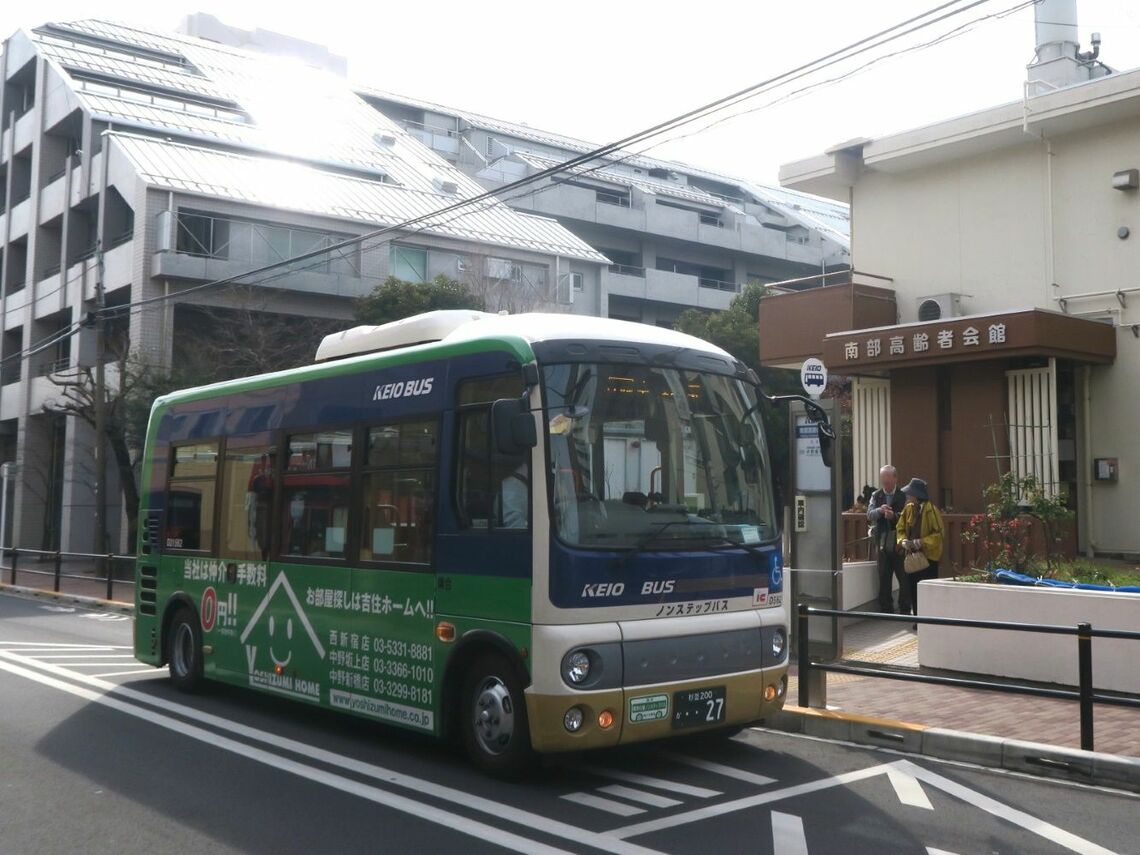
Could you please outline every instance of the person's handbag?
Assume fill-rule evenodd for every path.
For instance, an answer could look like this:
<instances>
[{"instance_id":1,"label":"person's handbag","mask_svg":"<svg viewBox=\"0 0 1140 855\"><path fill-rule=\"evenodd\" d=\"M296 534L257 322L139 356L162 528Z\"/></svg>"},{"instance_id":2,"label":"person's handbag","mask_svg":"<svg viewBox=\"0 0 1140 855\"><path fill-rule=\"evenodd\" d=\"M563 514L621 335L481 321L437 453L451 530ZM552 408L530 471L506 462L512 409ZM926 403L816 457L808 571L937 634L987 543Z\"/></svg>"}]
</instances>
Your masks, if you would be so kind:
<instances>
[{"instance_id":1,"label":"person's handbag","mask_svg":"<svg viewBox=\"0 0 1140 855\"><path fill-rule=\"evenodd\" d=\"M904 558L904 571L908 574L913 574L926 570L929 566L929 562L924 553L920 550L912 552L908 552ZM922 503L914 505L914 517L909 531L910 539L916 541L921 541L922 511Z\"/></svg>"},{"instance_id":2,"label":"person's handbag","mask_svg":"<svg viewBox=\"0 0 1140 855\"><path fill-rule=\"evenodd\" d=\"M920 551L908 553L905 557L903 562L904 570L907 574L911 574L921 572L929 567L929 562L924 553Z\"/></svg>"}]
</instances>

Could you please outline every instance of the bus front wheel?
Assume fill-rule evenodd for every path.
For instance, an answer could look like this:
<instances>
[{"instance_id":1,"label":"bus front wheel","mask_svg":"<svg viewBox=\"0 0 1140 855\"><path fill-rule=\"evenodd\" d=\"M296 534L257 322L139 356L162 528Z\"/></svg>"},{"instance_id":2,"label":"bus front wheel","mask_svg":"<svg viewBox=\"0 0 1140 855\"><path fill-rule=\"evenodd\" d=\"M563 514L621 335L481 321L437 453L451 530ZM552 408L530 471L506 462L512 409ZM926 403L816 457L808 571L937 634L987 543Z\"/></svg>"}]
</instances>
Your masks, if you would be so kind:
<instances>
[{"instance_id":1,"label":"bus front wheel","mask_svg":"<svg viewBox=\"0 0 1140 855\"><path fill-rule=\"evenodd\" d=\"M472 761L484 771L501 776L517 776L529 768L533 760L523 688L514 671L503 657L495 654L483 654L474 661L464 677L460 713L460 724L465 748Z\"/></svg>"},{"instance_id":2,"label":"bus front wheel","mask_svg":"<svg viewBox=\"0 0 1140 855\"><path fill-rule=\"evenodd\" d=\"M191 692L199 688L202 681L202 647L200 630L196 616L189 608L181 608L173 616L169 625L167 639L167 650L170 680L181 691Z\"/></svg>"}]
</instances>

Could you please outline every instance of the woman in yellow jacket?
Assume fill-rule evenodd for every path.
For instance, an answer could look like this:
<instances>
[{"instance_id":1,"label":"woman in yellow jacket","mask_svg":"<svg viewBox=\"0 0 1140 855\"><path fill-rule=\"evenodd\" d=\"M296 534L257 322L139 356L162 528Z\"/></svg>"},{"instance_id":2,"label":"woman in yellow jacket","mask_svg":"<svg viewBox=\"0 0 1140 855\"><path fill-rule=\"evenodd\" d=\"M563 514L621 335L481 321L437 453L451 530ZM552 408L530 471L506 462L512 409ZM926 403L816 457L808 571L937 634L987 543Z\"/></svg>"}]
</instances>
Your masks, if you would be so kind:
<instances>
[{"instance_id":1,"label":"woman in yellow jacket","mask_svg":"<svg viewBox=\"0 0 1140 855\"><path fill-rule=\"evenodd\" d=\"M901 490L907 497L907 502L895 525L898 548L905 555L922 552L928 562L928 567L920 571L906 574L905 591L900 592L900 613L917 615L917 597L918 583L925 579L937 579L939 574L938 566L943 552L943 525L940 513L929 499L927 483L920 478L914 478Z\"/></svg>"}]
</instances>

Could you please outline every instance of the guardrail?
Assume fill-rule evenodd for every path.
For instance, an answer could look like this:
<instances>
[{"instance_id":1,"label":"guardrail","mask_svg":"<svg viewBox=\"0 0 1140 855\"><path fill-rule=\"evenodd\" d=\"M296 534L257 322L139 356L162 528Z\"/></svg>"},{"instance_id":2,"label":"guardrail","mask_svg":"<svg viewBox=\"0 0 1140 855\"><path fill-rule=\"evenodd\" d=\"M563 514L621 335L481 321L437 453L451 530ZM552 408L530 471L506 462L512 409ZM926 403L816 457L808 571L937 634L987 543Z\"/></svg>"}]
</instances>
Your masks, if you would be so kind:
<instances>
[{"instance_id":1,"label":"guardrail","mask_svg":"<svg viewBox=\"0 0 1140 855\"><path fill-rule=\"evenodd\" d=\"M9 547L0 551L0 556L11 559L11 565L2 569L8 570L8 580L10 584L17 584L18 574L29 574L52 577L53 591L59 593L62 579L71 579L93 582L105 582L106 600L112 600L115 582L134 586L133 569L136 557L130 555L82 553ZM96 574L81 574L64 572L64 559L77 559L94 562ZM18 565L21 557L27 558L36 557L41 563L50 562L51 570ZM132 569L128 578L116 578L114 571L116 564L126 564Z\"/></svg>"},{"instance_id":2,"label":"guardrail","mask_svg":"<svg viewBox=\"0 0 1140 855\"><path fill-rule=\"evenodd\" d=\"M1100 693L1093 688L1092 638L1140 640L1140 632L1095 628L1086 622L1073 625L1033 624L986 620L902 615L817 608L801 603L797 611L798 635L798 705L805 708L810 706L810 681L807 676L813 671L847 674L987 690L1067 700L1079 701L1081 749L1094 751L1094 703L1140 708L1140 697ZM1077 641L1078 671L1078 687L1074 689L923 673L918 669L879 668L872 663L852 662L813 663L810 656L809 637L810 620L812 616L886 621L910 624L931 625L1075 636Z\"/></svg>"}]
</instances>

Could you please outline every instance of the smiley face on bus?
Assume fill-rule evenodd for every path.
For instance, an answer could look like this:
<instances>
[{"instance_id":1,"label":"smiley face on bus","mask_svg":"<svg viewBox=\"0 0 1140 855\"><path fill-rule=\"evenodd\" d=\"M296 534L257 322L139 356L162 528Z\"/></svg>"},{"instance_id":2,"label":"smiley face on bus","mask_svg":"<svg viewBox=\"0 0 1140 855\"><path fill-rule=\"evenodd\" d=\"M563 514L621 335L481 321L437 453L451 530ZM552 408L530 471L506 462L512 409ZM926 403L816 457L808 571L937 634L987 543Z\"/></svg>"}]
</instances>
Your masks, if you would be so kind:
<instances>
[{"instance_id":1,"label":"smiley face on bus","mask_svg":"<svg viewBox=\"0 0 1140 855\"><path fill-rule=\"evenodd\" d=\"M268 621L268 632L270 637L269 650L270 657L276 667L287 667L292 658L292 653L291 644L285 644L289 649L284 659L278 657L274 649L273 640L276 636L277 622L274 615L270 615ZM293 634L293 621L291 616L286 619L285 624L284 633L286 642L291 642Z\"/></svg>"}]
</instances>

